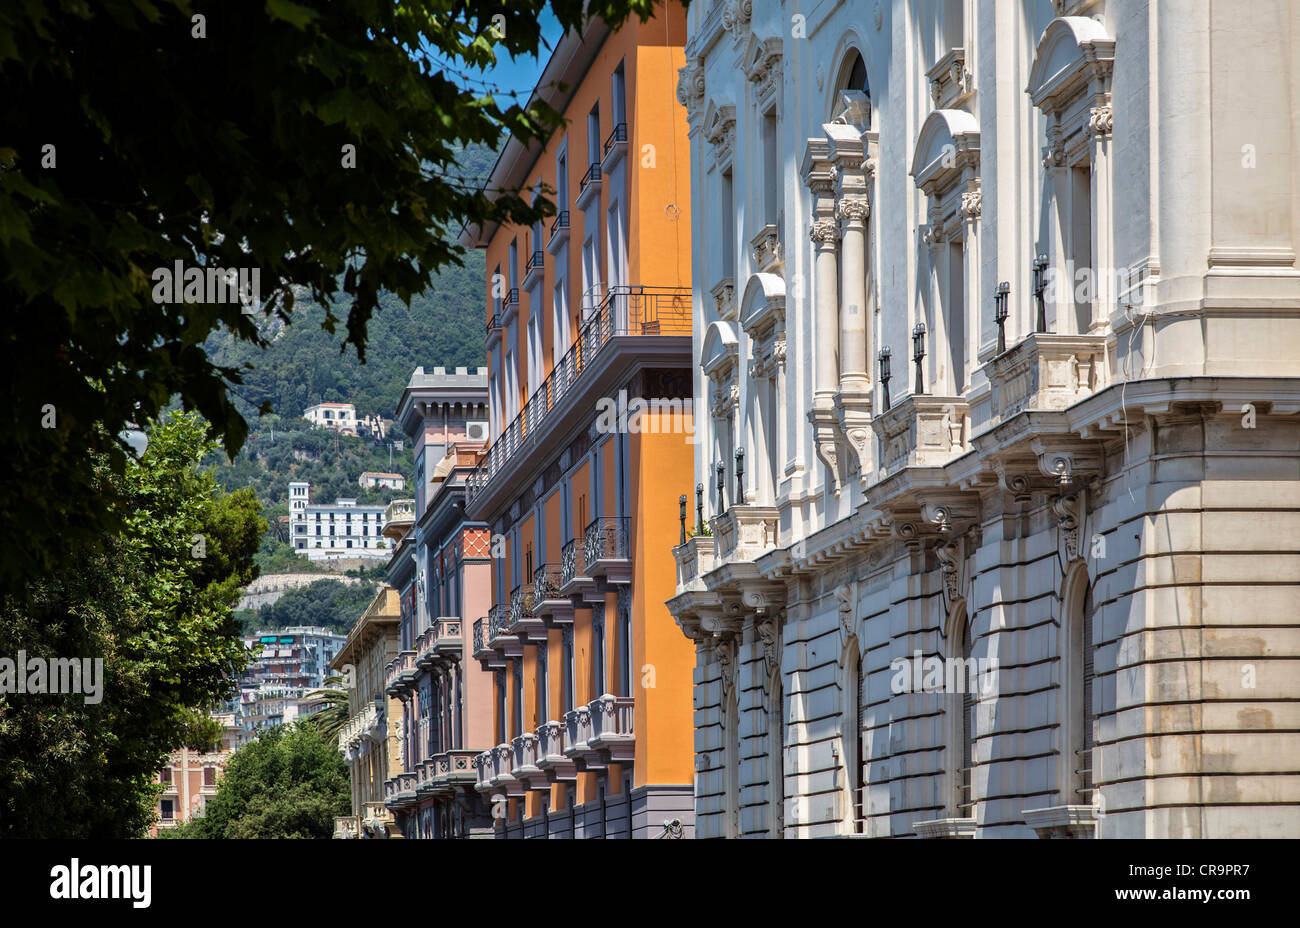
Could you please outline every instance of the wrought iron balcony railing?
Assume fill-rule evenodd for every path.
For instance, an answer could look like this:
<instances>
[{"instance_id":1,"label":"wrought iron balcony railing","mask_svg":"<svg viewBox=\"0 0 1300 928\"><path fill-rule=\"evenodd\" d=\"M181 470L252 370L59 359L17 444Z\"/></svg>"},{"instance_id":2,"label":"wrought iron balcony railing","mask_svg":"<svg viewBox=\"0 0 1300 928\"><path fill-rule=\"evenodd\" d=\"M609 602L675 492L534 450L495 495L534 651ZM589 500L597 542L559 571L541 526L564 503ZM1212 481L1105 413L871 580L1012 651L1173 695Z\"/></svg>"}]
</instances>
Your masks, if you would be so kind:
<instances>
[{"instance_id":1,"label":"wrought iron balcony railing","mask_svg":"<svg viewBox=\"0 0 1300 928\"><path fill-rule=\"evenodd\" d=\"M544 252L540 250L536 250L531 253L526 265L526 275L537 269L541 269L544 264Z\"/></svg>"},{"instance_id":2,"label":"wrought iron balcony railing","mask_svg":"<svg viewBox=\"0 0 1300 928\"><path fill-rule=\"evenodd\" d=\"M589 167L588 171L584 174L580 182L579 193L579 197L593 184L598 184L601 180L601 171L600 164L593 162Z\"/></svg>"},{"instance_id":3,"label":"wrought iron balcony railing","mask_svg":"<svg viewBox=\"0 0 1300 928\"><path fill-rule=\"evenodd\" d=\"M558 232L568 230L570 223L570 215L569 210L560 210L557 215L550 228L551 237L555 236Z\"/></svg>"},{"instance_id":4,"label":"wrought iron balcony railing","mask_svg":"<svg viewBox=\"0 0 1300 928\"><path fill-rule=\"evenodd\" d=\"M675 336L691 337L691 291L687 288L652 288L640 286L615 286L605 290L580 330L574 343L530 398L524 408L496 438L467 480L467 497L471 503L508 464L532 446L538 436L545 433L552 411L569 395L581 387L585 373L616 337Z\"/></svg>"},{"instance_id":5,"label":"wrought iron balcony railing","mask_svg":"<svg viewBox=\"0 0 1300 928\"><path fill-rule=\"evenodd\" d=\"M618 123L604 143L603 150L604 154L608 155L618 143L627 143L627 123Z\"/></svg>"},{"instance_id":6,"label":"wrought iron balcony railing","mask_svg":"<svg viewBox=\"0 0 1300 928\"><path fill-rule=\"evenodd\" d=\"M583 539L575 538L564 544L561 557L561 592L567 594L574 592L573 587L589 582L591 578L587 574Z\"/></svg>"},{"instance_id":7,"label":"wrought iron balcony railing","mask_svg":"<svg viewBox=\"0 0 1300 928\"><path fill-rule=\"evenodd\" d=\"M630 542L630 517L597 517L587 527L584 534L584 548L587 572L592 578L603 578L615 583L630 582L631 578L629 558Z\"/></svg>"}]
</instances>

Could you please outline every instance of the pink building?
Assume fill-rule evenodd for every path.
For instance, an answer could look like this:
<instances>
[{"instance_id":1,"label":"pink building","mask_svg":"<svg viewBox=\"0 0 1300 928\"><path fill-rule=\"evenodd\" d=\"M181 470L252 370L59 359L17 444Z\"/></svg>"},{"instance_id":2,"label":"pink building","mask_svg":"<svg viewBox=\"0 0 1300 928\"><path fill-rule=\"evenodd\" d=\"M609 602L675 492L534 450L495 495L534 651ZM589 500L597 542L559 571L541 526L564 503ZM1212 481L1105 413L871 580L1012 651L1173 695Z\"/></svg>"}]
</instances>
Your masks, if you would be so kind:
<instances>
[{"instance_id":1,"label":"pink building","mask_svg":"<svg viewBox=\"0 0 1300 928\"><path fill-rule=\"evenodd\" d=\"M388 582L401 596L400 654L387 667L385 693L401 702L399 745L401 772L385 782L385 800L403 835L409 838L492 836L491 806L477 791L473 757L492 746L493 676L470 659L472 623L489 609L491 540L488 526L467 520L464 511L465 485L486 444L488 380L483 368L472 374L462 367L451 374L437 367L431 375L418 368L400 401L396 422L415 443L415 508L404 522L387 522L384 534L398 542L388 566Z\"/></svg>"}]
</instances>

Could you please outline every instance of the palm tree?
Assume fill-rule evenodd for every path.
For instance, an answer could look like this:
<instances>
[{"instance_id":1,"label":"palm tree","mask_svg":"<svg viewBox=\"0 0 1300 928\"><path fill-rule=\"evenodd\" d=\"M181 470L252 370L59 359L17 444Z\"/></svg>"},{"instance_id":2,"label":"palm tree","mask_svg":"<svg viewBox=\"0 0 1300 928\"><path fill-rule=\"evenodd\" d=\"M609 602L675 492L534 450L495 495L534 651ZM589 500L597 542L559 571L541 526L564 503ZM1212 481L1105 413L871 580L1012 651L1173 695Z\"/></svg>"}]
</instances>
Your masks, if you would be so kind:
<instances>
[{"instance_id":1,"label":"palm tree","mask_svg":"<svg viewBox=\"0 0 1300 928\"><path fill-rule=\"evenodd\" d=\"M344 680L343 676L334 675L324 681L325 687L311 692L305 697L310 705L319 704L323 707L305 718L304 722L315 726L322 737L329 739L336 739L350 718L347 690L342 687Z\"/></svg>"}]
</instances>

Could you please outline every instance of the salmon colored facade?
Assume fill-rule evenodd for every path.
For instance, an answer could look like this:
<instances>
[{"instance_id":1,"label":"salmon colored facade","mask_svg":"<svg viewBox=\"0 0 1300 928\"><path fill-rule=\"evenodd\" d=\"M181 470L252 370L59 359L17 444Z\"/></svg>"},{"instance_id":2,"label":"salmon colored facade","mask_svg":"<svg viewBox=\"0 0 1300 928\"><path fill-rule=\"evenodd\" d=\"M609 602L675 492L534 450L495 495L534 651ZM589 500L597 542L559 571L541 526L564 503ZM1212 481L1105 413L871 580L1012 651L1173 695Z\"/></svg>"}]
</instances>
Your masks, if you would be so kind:
<instances>
[{"instance_id":1,"label":"salmon colored facade","mask_svg":"<svg viewBox=\"0 0 1300 928\"><path fill-rule=\"evenodd\" d=\"M488 186L548 191L559 213L545 224L466 229L462 243L485 249L491 446L467 483L467 513L492 530L492 606L473 626L473 657L495 674L494 747L477 757L479 792L492 803L495 832L499 837L654 837L692 834L692 677L693 660L664 604L676 587L670 548L679 541L678 498L692 492L692 441L689 153L685 112L674 95L686 25L682 10L670 6L648 23L632 22L614 33L600 21L562 39L535 91L565 116L565 125L545 146L508 143Z\"/></svg>"}]
</instances>

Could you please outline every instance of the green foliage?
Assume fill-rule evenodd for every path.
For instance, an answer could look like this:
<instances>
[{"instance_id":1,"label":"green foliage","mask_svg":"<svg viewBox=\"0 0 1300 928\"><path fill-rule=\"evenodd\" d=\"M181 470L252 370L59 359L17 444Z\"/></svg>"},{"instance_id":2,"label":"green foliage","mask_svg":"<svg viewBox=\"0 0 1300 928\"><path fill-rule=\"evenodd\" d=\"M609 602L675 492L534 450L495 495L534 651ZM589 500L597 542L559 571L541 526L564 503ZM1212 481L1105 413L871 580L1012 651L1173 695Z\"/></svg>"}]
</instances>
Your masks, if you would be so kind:
<instances>
[{"instance_id":1,"label":"green foliage","mask_svg":"<svg viewBox=\"0 0 1300 928\"><path fill-rule=\"evenodd\" d=\"M327 740L336 743L340 733L350 717L348 694L343 685L345 679L341 676L330 676L324 682L326 686L307 694L313 705L319 707L313 713L302 720L302 724L313 726Z\"/></svg>"},{"instance_id":2,"label":"green foliage","mask_svg":"<svg viewBox=\"0 0 1300 928\"><path fill-rule=\"evenodd\" d=\"M233 461L218 452L206 460L219 484L228 489L250 487L269 509L265 512L268 522L281 515L287 515L288 482L305 481L312 484L312 502L331 502L341 497L357 499L361 504L385 504L395 498L407 498L410 490L396 491L384 488L363 488L357 482L361 472L401 472L411 481L414 469L411 444L406 442L403 450L390 453L388 448L361 437L342 435L313 427L305 420L269 416L261 420ZM277 540L289 542L287 533Z\"/></svg>"},{"instance_id":3,"label":"green foliage","mask_svg":"<svg viewBox=\"0 0 1300 928\"><path fill-rule=\"evenodd\" d=\"M104 659L102 701L87 705L81 695L9 695L0 697L0 836L127 837L141 835L152 822L157 794L156 775L171 750L209 737L195 721L196 711L227 698L233 678L247 663L231 610L241 586L254 579L253 552L265 527L251 492L222 493L198 464L209 449L199 417L181 413L150 429L148 449L139 462L128 460L121 475L113 473L103 455L93 456L95 483L122 508L112 515L120 529L32 582L29 595L0 597L0 654Z\"/></svg>"},{"instance_id":4,"label":"green foliage","mask_svg":"<svg viewBox=\"0 0 1300 928\"><path fill-rule=\"evenodd\" d=\"M476 367L485 364L483 331L484 253L475 250L464 257L464 266L443 268L429 290L412 297L409 309L391 294L381 293L370 326L363 365L354 346L339 347L339 338L321 328L327 312L309 300L299 300L291 325L267 324L269 343L265 348L239 339L226 329L216 333L206 343L207 354L220 366L243 369L241 386L234 389L238 408L249 420L264 403L285 419L301 416L307 407L323 402L354 402L359 416L380 415L390 419L416 366ZM330 442L331 435L322 429L300 434L293 450L321 453ZM339 306L351 305L345 298Z\"/></svg>"},{"instance_id":5,"label":"green foliage","mask_svg":"<svg viewBox=\"0 0 1300 928\"><path fill-rule=\"evenodd\" d=\"M299 626L320 626L345 635L375 597L376 587L373 583L346 584L338 580L322 579L302 587L287 591L274 602L263 606L255 612L244 610L246 633Z\"/></svg>"},{"instance_id":6,"label":"green foliage","mask_svg":"<svg viewBox=\"0 0 1300 928\"><path fill-rule=\"evenodd\" d=\"M218 784L216 795L207 803L204 816L175 829L174 838L330 838L333 832L333 817L350 812L350 787L347 769L334 741L326 737L313 725L303 723L272 729L233 753Z\"/></svg>"},{"instance_id":7,"label":"green foliage","mask_svg":"<svg viewBox=\"0 0 1300 928\"><path fill-rule=\"evenodd\" d=\"M0 445L0 537L25 539L0 560L0 590L24 592L27 579L53 569L71 550L88 560L123 510L95 469L104 454L113 470L125 466L118 435L127 423L153 420L176 396L183 407L200 411L232 454L239 451L248 429L228 390L241 374L203 351L213 333L222 330L259 347L274 341L304 295L323 308L319 323L331 335L345 318L344 342L363 359L372 320L386 292L407 304L431 287L438 273L464 260L454 239L462 225L510 220L528 225L555 207L512 190L486 195L457 159L475 145L495 152L508 132L527 143L549 136L561 119L548 105L512 105L461 87L445 68L489 68L501 50L515 56L537 51L544 0L403 0L308 0L218 4L196 0L64 0L0 4L0 265L0 301L8 315L0 356L11 386L11 415ZM245 314L239 302L171 302L155 291L154 272L175 265L258 270L264 313ZM563 28L579 27L585 14L617 26L632 12L648 18L655 0L551 0ZM206 33L195 37L194 10L205 13ZM259 387L258 403L284 391ZM499 13L505 29L489 28Z\"/></svg>"}]
</instances>

